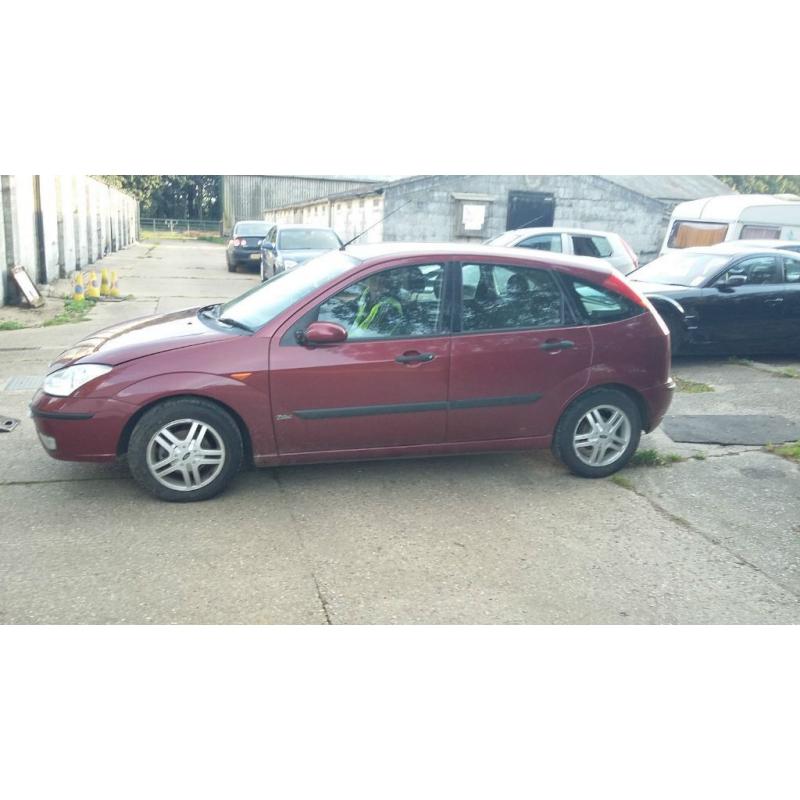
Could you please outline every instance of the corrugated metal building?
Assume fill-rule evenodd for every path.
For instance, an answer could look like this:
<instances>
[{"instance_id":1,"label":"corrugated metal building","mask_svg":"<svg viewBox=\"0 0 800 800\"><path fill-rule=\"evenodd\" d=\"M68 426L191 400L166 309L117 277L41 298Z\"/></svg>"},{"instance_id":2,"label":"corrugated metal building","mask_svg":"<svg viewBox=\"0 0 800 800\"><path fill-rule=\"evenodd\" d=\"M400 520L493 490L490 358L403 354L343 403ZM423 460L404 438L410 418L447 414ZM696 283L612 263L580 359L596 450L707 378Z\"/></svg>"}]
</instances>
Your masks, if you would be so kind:
<instances>
[{"instance_id":1,"label":"corrugated metal building","mask_svg":"<svg viewBox=\"0 0 800 800\"><path fill-rule=\"evenodd\" d=\"M480 241L513 228L545 226L577 227L613 231L623 236L636 251L643 264L657 255L672 209L681 201L736 192L713 176L440 175L407 177L394 181L364 186L267 209L266 217L282 222L302 222L332 226L345 241L370 228L359 243L387 241Z\"/></svg>"},{"instance_id":2,"label":"corrugated metal building","mask_svg":"<svg viewBox=\"0 0 800 800\"><path fill-rule=\"evenodd\" d=\"M341 192L386 180L383 176L372 177L366 176L301 176L279 175L225 175L222 180L222 193L223 233L229 235L236 221L251 219L263 219L266 210L334 193Z\"/></svg>"}]
</instances>

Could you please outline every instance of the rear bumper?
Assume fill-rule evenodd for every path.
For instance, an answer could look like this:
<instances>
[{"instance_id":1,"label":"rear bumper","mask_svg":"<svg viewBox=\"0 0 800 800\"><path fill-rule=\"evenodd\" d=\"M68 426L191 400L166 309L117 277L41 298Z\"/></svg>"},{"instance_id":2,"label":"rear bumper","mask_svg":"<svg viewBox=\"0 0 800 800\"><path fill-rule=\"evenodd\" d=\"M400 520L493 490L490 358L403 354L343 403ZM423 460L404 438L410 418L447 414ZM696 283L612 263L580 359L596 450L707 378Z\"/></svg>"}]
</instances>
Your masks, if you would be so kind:
<instances>
[{"instance_id":1,"label":"rear bumper","mask_svg":"<svg viewBox=\"0 0 800 800\"><path fill-rule=\"evenodd\" d=\"M41 443L47 453L55 459L73 461L110 461L116 459L119 440L126 423L136 411L136 407L113 399L80 399L53 397L45 394L40 390L35 396L30 406L30 412Z\"/></svg>"},{"instance_id":2,"label":"rear bumper","mask_svg":"<svg viewBox=\"0 0 800 800\"><path fill-rule=\"evenodd\" d=\"M261 260L261 254L260 250L246 250L236 249L231 252L230 259L232 263L239 264L258 264Z\"/></svg>"},{"instance_id":3,"label":"rear bumper","mask_svg":"<svg viewBox=\"0 0 800 800\"><path fill-rule=\"evenodd\" d=\"M671 378L665 383L640 392L647 407L647 418L645 422L645 431L649 433L660 425L672 401L675 389L675 383Z\"/></svg>"}]
</instances>

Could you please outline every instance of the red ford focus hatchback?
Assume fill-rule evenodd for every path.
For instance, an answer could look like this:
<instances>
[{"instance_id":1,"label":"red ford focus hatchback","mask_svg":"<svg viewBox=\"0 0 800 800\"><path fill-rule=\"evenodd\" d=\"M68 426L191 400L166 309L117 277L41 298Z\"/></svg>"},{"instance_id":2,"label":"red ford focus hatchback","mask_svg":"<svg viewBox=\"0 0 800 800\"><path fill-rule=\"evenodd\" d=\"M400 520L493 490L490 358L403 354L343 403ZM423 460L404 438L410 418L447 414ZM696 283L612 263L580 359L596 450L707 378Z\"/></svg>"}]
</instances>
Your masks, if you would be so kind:
<instances>
[{"instance_id":1,"label":"red ford focus hatchback","mask_svg":"<svg viewBox=\"0 0 800 800\"><path fill-rule=\"evenodd\" d=\"M64 460L109 461L126 455L134 479L161 499L176 501L207 500L227 486L245 462L260 466L357 459L436 455L550 447L572 472L588 477L605 477L624 466L636 450L641 433L657 427L672 400L669 334L659 315L623 276L599 260L532 251L461 245L379 245L331 252L259 285L228 303L135 320L101 331L58 356L30 408L42 443L51 456Z\"/></svg>"}]
</instances>

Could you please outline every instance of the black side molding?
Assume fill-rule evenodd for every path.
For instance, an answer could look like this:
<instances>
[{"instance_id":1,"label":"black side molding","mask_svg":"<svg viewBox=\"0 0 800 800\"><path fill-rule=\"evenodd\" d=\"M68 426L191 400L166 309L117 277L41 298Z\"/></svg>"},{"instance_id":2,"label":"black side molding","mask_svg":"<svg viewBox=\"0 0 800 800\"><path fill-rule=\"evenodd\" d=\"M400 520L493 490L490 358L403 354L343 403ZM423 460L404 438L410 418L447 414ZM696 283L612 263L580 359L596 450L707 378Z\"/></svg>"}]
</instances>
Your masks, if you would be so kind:
<instances>
[{"instance_id":1,"label":"black side molding","mask_svg":"<svg viewBox=\"0 0 800 800\"><path fill-rule=\"evenodd\" d=\"M294 415L303 419L345 418L350 417L449 410L459 410L497 406L505 406L533 404L542 397L541 392L527 395L484 398L467 399L448 402L444 401L421 403L398 404L301 410L293 411Z\"/></svg>"}]
</instances>

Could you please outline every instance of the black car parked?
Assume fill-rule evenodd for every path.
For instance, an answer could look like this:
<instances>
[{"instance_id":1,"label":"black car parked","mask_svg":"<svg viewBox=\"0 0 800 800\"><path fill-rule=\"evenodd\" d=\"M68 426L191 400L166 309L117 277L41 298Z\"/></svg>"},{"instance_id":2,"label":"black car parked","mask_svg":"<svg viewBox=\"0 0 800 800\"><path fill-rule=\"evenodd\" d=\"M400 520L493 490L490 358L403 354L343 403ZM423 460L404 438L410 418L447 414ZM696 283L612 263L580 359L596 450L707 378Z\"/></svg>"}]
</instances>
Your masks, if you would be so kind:
<instances>
[{"instance_id":1,"label":"black car parked","mask_svg":"<svg viewBox=\"0 0 800 800\"><path fill-rule=\"evenodd\" d=\"M240 221L235 224L226 252L226 258L229 273L235 271L238 265L242 264L256 266L260 264L261 256L260 245L273 223L255 220L253 221Z\"/></svg>"},{"instance_id":2,"label":"black car parked","mask_svg":"<svg viewBox=\"0 0 800 800\"><path fill-rule=\"evenodd\" d=\"M785 250L761 248L733 243L724 243L713 246L690 248L667 254L634 271L628 277L657 309L670 329L673 353L785 353L800 354L800 254Z\"/></svg>"}]
</instances>

